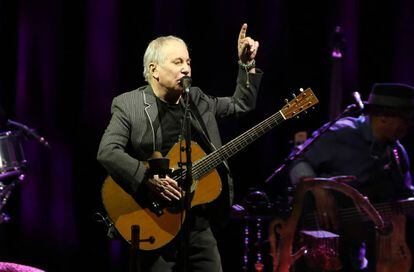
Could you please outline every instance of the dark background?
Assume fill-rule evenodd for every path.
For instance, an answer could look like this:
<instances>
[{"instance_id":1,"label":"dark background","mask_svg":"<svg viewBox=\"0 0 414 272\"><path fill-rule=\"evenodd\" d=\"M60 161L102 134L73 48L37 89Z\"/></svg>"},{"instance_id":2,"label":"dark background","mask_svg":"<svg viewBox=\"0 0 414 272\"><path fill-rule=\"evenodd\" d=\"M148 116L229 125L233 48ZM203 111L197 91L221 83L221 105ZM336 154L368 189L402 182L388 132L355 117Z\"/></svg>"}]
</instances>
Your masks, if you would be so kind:
<instances>
[{"instance_id":1,"label":"dark background","mask_svg":"<svg viewBox=\"0 0 414 272\"><path fill-rule=\"evenodd\" d=\"M16 120L36 129L49 140L52 147L49 151L31 139L23 142L25 153L29 163L26 179L14 191L6 207L13 221L0 225L0 260L34 266L50 271L125 271L128 258L128 249L124 242L107 240L105 228L93 221L93 213L103 210L100 197L100 189L106 174L95 158L100 138L110 118L110 104L114 96L143 85L142 68L143 53L149 41L160 35L176 35L188 42L193 65L193 84L201 87L206 93L217 96L231 95L237 74L237 38L242 23L249 23L247 34L260 42L257 64L265 72L256 111L235 122L221 123L223 141L227 142L280 109L285 98L289 98L301 88L311 87L320 100L320 105L298 120L289 120L267 134L230 160L236 185L236 202L240 203L252 187L265 190L272 199L286 196L286 179L283 173L275 178L270 185L264 186L264 181L286 157L291 147L290 142L295 132L302 130L310 132L320 126L351 102L351 93L358 90L365 100L374 82L398 82L414 84L414 4L413 0L377 1L340 0L336 1L160 1L93 0L79 1L49 0L31 1L20 0L12 1L0 0L0 103L10 119ZM225 271L239 271L242 260L242 221L232 220L227 228L218 237ZM337 43L333 34L336 26L341 26L343 33L343 58L333 65L332 50ZM411 135L403 140L409 152L414 153ZM339 99L330 100L333 94L339 95Z\"/></svg>"}]
</instances>

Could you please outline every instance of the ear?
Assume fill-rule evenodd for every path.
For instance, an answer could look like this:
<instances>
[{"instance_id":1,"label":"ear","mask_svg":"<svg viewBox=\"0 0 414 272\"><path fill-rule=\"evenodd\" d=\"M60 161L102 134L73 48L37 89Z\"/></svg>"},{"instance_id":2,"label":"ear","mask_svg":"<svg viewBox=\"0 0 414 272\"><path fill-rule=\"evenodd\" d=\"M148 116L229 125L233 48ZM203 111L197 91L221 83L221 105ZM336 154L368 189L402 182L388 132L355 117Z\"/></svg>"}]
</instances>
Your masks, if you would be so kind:
<instances>
[{"instance_id":1,"label":"ear","mask_svg":"<svg viewBox=\"0 0 414 272\"><path fill-rule=\"evenodd\" d=\"M158 79L159 77L158 69L158 65L154 63L150 63L149 65L149 69L150 73L151 74L153 78Z\"/></svg>"}]
</instances>

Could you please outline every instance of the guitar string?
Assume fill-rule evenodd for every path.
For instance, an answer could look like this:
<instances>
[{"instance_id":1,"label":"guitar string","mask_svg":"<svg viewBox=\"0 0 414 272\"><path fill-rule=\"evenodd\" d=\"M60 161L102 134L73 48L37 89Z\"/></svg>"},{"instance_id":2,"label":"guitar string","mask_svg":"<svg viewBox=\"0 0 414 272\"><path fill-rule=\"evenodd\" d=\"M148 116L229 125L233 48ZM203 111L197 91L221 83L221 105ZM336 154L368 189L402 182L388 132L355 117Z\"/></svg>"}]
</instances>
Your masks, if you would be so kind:
<instances>
[{"instance_id":1,"label":"guitar string","mask_svg":"<svg viewBox=\"0 0 414 272\"><path fill-rule=\"evenodd\" d=\"M197 163L193 169L193 173L195 173L198 177L202 176L219 164L224 160L230 157L235 153L233 150L237 151L242 149L248 145L278 124L281 123L284 119L280 112L278 112L268 118L254 127L245 132L238 137L226 144L215 152L211 153L202 159Z\"/></svg>"},{"instance_id":2,"label":"guitar string","mask_svg":"<svg viewBox=\"0 0 414 272\"><path fill-rule=\"evenodd\" d=\"M401 210L412 212L414 212L414 203L408 202L404 202L400 204L399 204L395 207L391 207L389 203L382 203L374 206L379 211L380 215L389 216L394 214L404 212ZM340 213L340 217L341 221L346 222L353 221L356 216L361 219L369 219L369 216L365 213L360 213L353 207L344 209ZM317 214L314 212L306 215L305 220L310 224L315 223L313 224L318 224ZM409 207L401 207L401 205L406 205Z\"/></svg>"},{"instance_id":3,"label":"guitar string","mask_svg":"<svg viewBox=\"0 0 414 272\"><path fill-rule=\"evenodd\" d=\"M199 168L195 170L201 173L195 172L193 167L193 174L196 173L199 177L205 174L216 166L222 162L222 160L231 157L232 154L226 154L226 150L234 147L236 151L237 151L245 147L249 144L268 131L285 119L281 113L280 110L265 120L254 127L245 132L238 137L232 141L228 143L221 148L214 152L203 158L196 167ZM314 97L312 102L312 91L308 96L306 92L296 98L297 107L295 107L300 109L296 114L301 112L307 109L313 105L315 101ZM257 131L260 129L263 133L254 135L252 135L256 137L250 137L255 130ZM215 162L211 165L207 165L210 157L213 157L212 162ZM249 136L250 140L249 142L246 136ZM301 98L302 96L306 96L306 99ZM295 114L294 110L292 114ZM237 147L241 144L241 147ZM263 127L266 125L268 127Z\"/></svg>"},{"instance_id":4,"label":"guitar string","mask_svg":"<svg viewBox=\"0 0 414 272\"><path fill-rule=\"evenodd\" d=\"M393 211L395 210L391 208L380 212L381 215L385 217L388 217L395 214L402 213L399 211ZM369 216L365 214L360 214L356 213L357 217L359 215L360 218L365 219L365 220L369 218ZM354 216L349 216L345 218L344 217L344 221L352 221L354 218ZM412 208L411 209L413 212L414 210L413 208Z\"/></svg>"},{"instance_id":5,"label":"guitar string","mask_svg":"<svg viewBox=\"0 0 414 272\"><path fill-rule=\"evenodd\" d=\"M402 203L396 203L394 207L392 204L386 203L382 203L374 205L374 207L378 210L380 210L380 214L388 215L400 212L401 213L403 209L407 211L407 208L401 206L405 204L404 203L409 206L413 204L410 202L404 202ZM346 219L351 219L354 215L368 216L364 213L360 213L353 207L342 210L344 212L341 212L341 216ZM408 207L408 209L414 209L414 205L413 207Z\"/></svg>"},{"instance_id":6,"label":"guitar string","mask_svg":"<svg viewBox=\"0 0 414 272\"><path fill-rule=\"evenodd\" d=\"M237 151L242 149L283 121L286 120L281 113L280 110L257 125L245 132L235 139L226 144L215 152L211 153L200 160L194 164L192 173L196 180L213 169L218 165L224 160L230 157L235 153L232 148L233 148ZM305 100L305 106L300 105L300 109L299 113L306 109L311 107L314 103L308 99L312 97L312 92ZM185 178L186 171L182 170L178 176L174 175L175 180L180 177L181 179ZM229 148L232 152L228 153Z\"/></svg>"},{"instance_id":7,"label":"guitar string","mask_svg":"<svg viewBox=\"0 0 414 272\"><path fill-rule=\"evenodd\" d=\"M351 220L356 216L362 217L364 218L368 218L368 215L365 213L360 213L355 209L357 208L350 208L344 209L340 212L340 216L341 220L345 221L349 221ZM380 214L386 215L391 215L396 213L397 212L401 212L401 207L390 207L388 203L383 203L385 204L380 204L375 206L376 209L380 210ZM305 216L307 218L304 220L313 220L316 214L317 213L313 212ZM409 207L407 208L402 208L406 211L409 210L413 210L414 212L414 207Z\"/></svg>"},{"instance_id":8,"label":"guitar string","mask_svg":"<svg viewBox=\"0 0 414 272\"><path fill-rule=\"evenodd\" d=\"M351 207L352 208L347 208L342 210L340 213L341 222L342 221L346 221L352 217L351 215L362 217L364 216L364 214L360 214L356 209ZM317 226L319 225L318 222L319 221L316 212L311 212L313 213L308 213L305 217L305 221L307 221L307 224L316 224ZM378 205L377 208L378 210ZM348 212L351 211L350 213Z\"/></svg>"},{"instance_id":9,"label":"guitar string","mask_svg":"<svg viewBox=\"0 0 414 272\"><path fill-rule=\"evenodd\" d=\"M224 147L219 150L223 153L225 153L228 148L235 147L238 152L237 146L241 143L241 147L239 149L243 148L274 127L283 121L286 120L281 113L281 111L279 111L251 129L247 131L234 140L223 146ZM301 112L307 109L313 105L312 101L311 101L313 93L311 93L304 99L299 96L296 98L298 105L295 107L300 110L296 114ZM218 161L215 161L215 166L219 164L223 159L229 158L232 154L220 154L214 159L218 159ZM252 132L258 132L260 128L261 132L256 134L257 135L252 135L251 131ZM306 92L300 95L305 97L307 94ZM247 136L253 136L255 137L250 137L250 142ZM294 111L291 112L295 115ZM208 171L212 169L210 166L210 168ZM206 172L202 173L205 174Z\"/></svg>"},{"instance_id":10,"label":"guitar string","mask_svg":"<svg viewBox=\"0 0 414 272\"><path fill-rule=\"evenodd\" d=\"M245 132L233 140L228 143L224 145L219 149L214 152L209 154L198 161L193 165L193 171L192 171L194 180L196 180L213 169L223 161L231 156L226 150L240 150L268 131L278 124L285 120L282 115L279 111L269 117L257 125L250 129ZM183 180L186 174L186 170L184 168L178 175L174 175L172 179L179 179ZM261 134L256 134L254 138L245 136L254 133L258 133L259 129L261 130ZM248 138L250 138L250 142L248 142Z\"/></svg>"}]
</instances>

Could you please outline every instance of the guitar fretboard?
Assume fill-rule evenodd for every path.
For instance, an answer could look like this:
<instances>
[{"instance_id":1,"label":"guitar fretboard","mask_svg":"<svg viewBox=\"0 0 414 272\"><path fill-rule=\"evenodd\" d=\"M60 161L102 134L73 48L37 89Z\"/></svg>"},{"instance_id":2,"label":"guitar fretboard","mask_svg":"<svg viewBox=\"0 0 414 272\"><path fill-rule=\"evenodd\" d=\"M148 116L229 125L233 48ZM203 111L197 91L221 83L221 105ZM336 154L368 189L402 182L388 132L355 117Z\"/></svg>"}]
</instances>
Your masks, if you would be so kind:
<instances>
[{"instance_id":1,"label":"guitar fretboard","mask_svg":"<svg viewBox=\"0 0 414 272\"><path fill-rule=\"evenodd\" d=\"M245 132L236 138L221 147L217 150L209 154L202 159L196 162L193 167L193 178L197 180L215 168L225 160L231 157L241 150L243 149L259 138L261 136L285 120L283 114L279 111Z\"/></svg>"}]
</instances>

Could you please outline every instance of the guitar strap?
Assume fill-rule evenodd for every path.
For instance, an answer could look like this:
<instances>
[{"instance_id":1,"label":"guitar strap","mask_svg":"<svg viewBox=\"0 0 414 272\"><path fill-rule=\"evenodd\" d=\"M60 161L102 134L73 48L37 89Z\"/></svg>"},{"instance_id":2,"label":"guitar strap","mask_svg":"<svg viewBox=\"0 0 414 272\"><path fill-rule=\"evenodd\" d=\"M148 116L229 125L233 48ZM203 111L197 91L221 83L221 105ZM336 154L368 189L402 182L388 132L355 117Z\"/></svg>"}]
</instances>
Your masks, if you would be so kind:
<instances>
[{"instance_id":1,"label":"guitar strap","mask_svg":"<svg viewBox=\"0 0 414 272\"><path fill-rule=\"evenodd\" d=\"M207 150L208 153L211 153L214 149L213 145L212 144L205 124L203 120L202 119L201 115L198 110L198 109L192 99L190 99L190 113L192 114L193 118L191 118L192 122L192 125L200 132L201 138L205 146L207 147L211 150Z\"/></svg>"},{"instance_id":2,"label":"guitar strap","mask_svg":"<svg viewBox=\"0 0 414 272\"><path fill-rule=\"evenodd\" d=\"M210 153L218 149L214 145L211 141L205 124L197 107L192 99L189 100L190 106L190 113L192 114L193 118L191 118L192 125L196 128L199 133L200 137L200 138L203 142L203 146L207 147L210 150L206 150L207 153ZM230 171L229 167L226 161L222 161L227 171ZM180 99L181 103L185 108L185 104L183 100L184 99Z\"/></svg>"}]
</instances>

